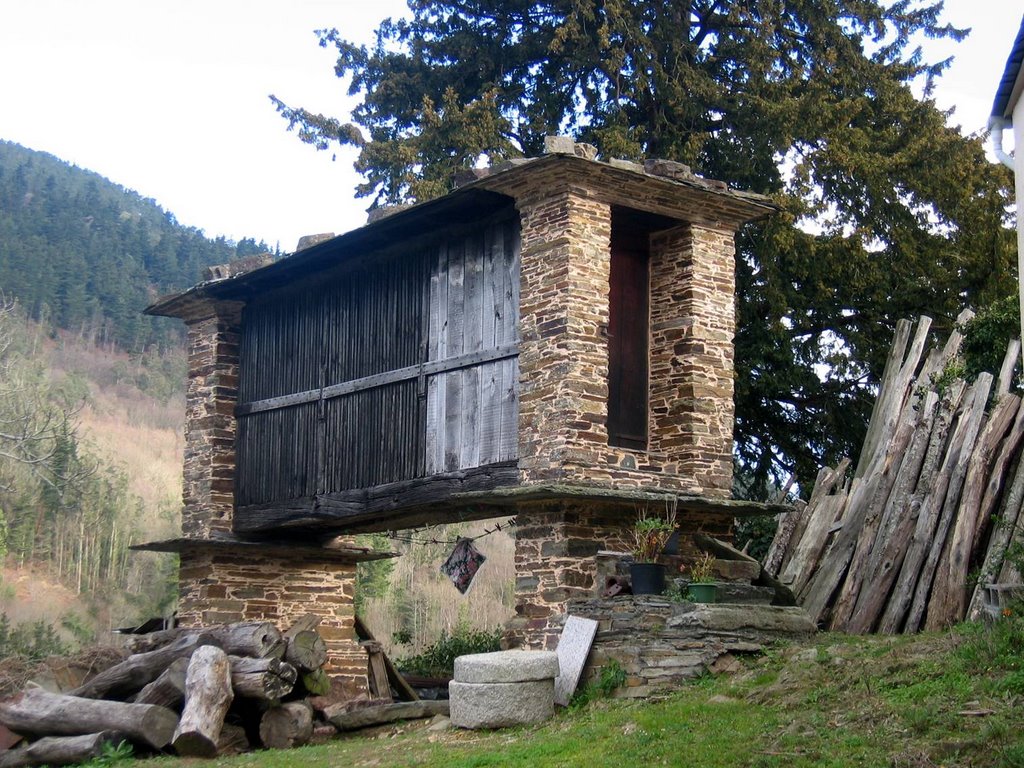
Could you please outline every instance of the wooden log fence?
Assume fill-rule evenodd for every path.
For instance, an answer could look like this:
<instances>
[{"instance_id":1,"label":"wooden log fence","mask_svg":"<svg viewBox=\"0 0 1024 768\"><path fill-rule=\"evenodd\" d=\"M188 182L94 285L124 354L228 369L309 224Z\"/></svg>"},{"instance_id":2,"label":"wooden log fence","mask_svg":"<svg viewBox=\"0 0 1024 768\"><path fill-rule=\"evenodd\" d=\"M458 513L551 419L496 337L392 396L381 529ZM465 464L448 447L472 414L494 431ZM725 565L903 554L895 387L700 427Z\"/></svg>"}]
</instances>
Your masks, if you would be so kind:
<instances>
[{"instance_id":1,"label":"wooden log fence","mask_svg":"<svg viewBox=\"0 0 1024 768\"><path fill-rule=\"evenodd\" d=\"M896 634L943 628L967 618L976 619L986 613L985 595L1018 586L1022 579L1007 557L1013 542L1024 542L1024 460L1024 407L1020 396L1010 393L1010 382L1022 348L1018 339L1010 342L997 378L984 372L972 383L955 378L962 336L955 328L943 346L928 349L931 318L921 317L915 325L905 319L898 324L862 450L851 473L849 459L820 471L808 502L783 516L764 562L765 571L791 589L819 626L842 632ZM966 310L957 320L957 329L973 316Z\"/></svg>"}]
</instances>

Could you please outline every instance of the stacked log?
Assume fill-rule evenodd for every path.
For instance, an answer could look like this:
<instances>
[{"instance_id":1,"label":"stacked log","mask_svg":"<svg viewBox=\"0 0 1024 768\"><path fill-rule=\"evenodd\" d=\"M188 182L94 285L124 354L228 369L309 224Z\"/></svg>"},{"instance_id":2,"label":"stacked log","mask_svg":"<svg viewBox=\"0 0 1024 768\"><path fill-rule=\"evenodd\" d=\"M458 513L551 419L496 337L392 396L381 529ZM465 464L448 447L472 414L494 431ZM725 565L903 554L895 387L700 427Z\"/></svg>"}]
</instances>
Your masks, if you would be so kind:
<instances>
[{"instance_id":1,"label":"stacked log","mask_svg":"<svg viewBox=\"0 0 1024 768\"><path fill-rule=\"evenodd\" d=\"M989 583L1019 578L1005 558L1011 542L1024 530L1024 462L1020 461L1024 434L1024 412L1020 397L1008 391L1020 349L1020 341L1010 343L998 379L986 372L970 383L956 377L962 336L955 329L943 347L927 350L931 320L922 316L915 327L908 321L899 322L861 453L851 477L847 477L848 460L820 471L809 500L782 518L766 559L765 568L791 589L818 625L841 632L898 634L945 627L969 617L977 619L983 612L982 588ZM957 319L958 328L972 316L967 311Z\"/></svg>"},{"instance_id":2,"label":"stacked log","mask_svg":"<svg viewBox=\"0 0 1024 768\"><path fill-rule=\"evenodd\" d=\"M195 629L171 629L139 636L130 645L135 652L67 693L56 694L32 687L0 703L0 723L24 739L23 745L0 753L0 768L40 765L62 765L90 760L103 752L104 745L125 741L143 752L172 751L182 756L211 757L256 746L289 747L307 743L313 732L313 707L307 699L323 691L306 689L301 681L309 679L319 686L328 656L326 646L316 629L316 617L304 617L283 634L270 623L242 623Z\"/></svg>"}]
</instances>

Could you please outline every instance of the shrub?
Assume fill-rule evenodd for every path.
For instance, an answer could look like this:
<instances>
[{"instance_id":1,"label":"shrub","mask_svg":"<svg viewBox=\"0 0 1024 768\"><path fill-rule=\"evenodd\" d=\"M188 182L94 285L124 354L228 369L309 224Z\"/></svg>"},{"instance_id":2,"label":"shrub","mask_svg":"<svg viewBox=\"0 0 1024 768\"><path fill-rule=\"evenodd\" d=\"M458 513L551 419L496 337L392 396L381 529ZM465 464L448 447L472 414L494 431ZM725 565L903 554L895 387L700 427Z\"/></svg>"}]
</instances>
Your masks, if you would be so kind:
<instances>
[{"instance_id":1,"label":"shrub","mask_svg":"<svg viewBox=\"0 0 1024 768\"><path fill-rule=\"evenodd\" d=\"M500 650L501 631L497 629L491 631L471 629L466 623L459 621L451 635L444 631L438 641L416 656L397 660L396 665L401 671L420 675L439 677L452 676L454 671L454 659L461 655L490 652Z\"/></svg>"}]
</instances>

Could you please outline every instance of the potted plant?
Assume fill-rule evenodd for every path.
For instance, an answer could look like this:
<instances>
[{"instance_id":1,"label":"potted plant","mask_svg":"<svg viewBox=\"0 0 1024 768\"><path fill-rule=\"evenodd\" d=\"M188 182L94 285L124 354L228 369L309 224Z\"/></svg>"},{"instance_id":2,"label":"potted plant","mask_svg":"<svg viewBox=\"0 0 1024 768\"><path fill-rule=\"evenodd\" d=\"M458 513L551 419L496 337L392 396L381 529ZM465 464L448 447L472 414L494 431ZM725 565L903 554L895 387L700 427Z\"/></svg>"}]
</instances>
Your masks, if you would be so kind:
<instances>
[{"instance_id":1,"label":"potted plant","mask_svg":"<svg viewBox=\"0 0 1024 768\"><path fill-rule=\"evenodd\" d=\"M665 566L657 562L676 527L674 510L670 509L664 517L647 515L646 509L641 512L632 529L634 562L629 566L633 594L662 594L665 584Z\"/></svg>"},{"instance_id":2,"label":"potted plant","mask_svg":"<svg viewBox=\"0 0 1024 768\"><path fill-rule=\"evenodd\" d=\"M688 569L690 577L690 582L688 586L688 598L697 603L716 603L717 586L714 582L713 571L715 559L711 553L704 553L691 566L681 566L680 570Z\"/></svg>"}]
</instances>

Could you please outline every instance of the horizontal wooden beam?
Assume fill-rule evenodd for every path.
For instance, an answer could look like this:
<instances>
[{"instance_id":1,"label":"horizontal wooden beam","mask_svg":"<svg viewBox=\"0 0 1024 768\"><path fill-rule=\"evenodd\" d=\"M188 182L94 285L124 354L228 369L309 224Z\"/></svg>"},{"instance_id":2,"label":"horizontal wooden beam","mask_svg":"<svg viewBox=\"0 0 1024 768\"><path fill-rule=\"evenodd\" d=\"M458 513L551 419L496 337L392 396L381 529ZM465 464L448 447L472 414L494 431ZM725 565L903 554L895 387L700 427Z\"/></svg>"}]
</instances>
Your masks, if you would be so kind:
<instances>
[{"instance_id":1,"label":"horizontal wooden beam","mask_svg":"<svg viewBox=\"0 0 1024 768\"><path fill-rule=\"evenodd\" d=\"M431 361L364 377L321 388L240 404L235 408L235 415L240 417L248 415L347 395L425 376L432 376L518 356L518 343L510 343L486 350L467 353L435 361Z\"/></svg>"},{"instance_id":2,"label":"horizontal wooden beam","mask_svg":"<svg viewBox=\"0 0 1024 768\"><path fill-rule=\"evenodd\" d=\"M276 503L242 506L235 510L233 528L237 534L254 535L297 529L378 531L406 527L413 515L439 507L450 506L451 499L459 494L484 492L516 484L518 480L518 462L512 461L360 489L347 490ZM479 503L469 504L462 519L485 519L503 514L502 506L482 499ZM437 517L436 510L426 517Z\"/></svg>"}]
</instances>

